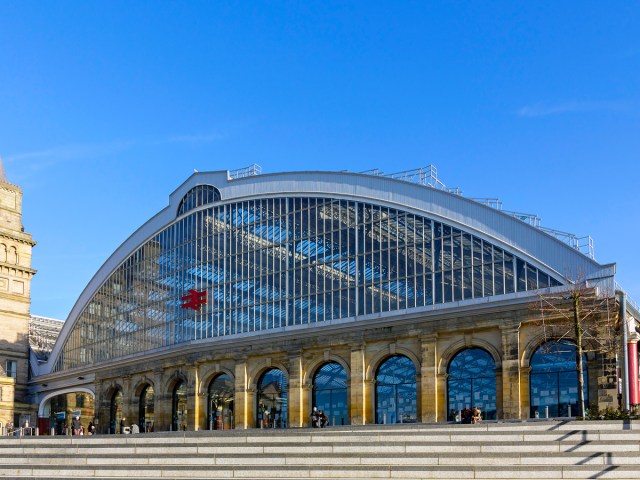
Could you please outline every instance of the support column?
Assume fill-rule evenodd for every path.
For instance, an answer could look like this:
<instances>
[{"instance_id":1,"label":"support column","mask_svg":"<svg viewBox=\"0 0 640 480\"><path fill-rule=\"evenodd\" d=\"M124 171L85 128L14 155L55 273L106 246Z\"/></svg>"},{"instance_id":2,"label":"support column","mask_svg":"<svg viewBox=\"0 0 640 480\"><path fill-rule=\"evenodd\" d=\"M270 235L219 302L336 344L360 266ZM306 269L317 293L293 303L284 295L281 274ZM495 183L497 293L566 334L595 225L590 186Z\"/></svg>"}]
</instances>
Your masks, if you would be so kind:
<instances>
[{"instance_id":1,"label":"support column","mask_svg":"<svg viewBox=\"0 0 640 480\"><path fill-rule=\"evenodd\" d=\"M289 387L288 423L287 427L300 427L304 426L303 406L302 395L302 359L301 352L295 352L289 356Z\"/></svg>"},{"instance_id":2,"label":"support column","mask_svg":"<svg viewBox=\"0 0 640 480\"><path fill-rule=\"evenodd\" d=\"M194 366L186 365L187 375L187 430L197 431L199 428L198 422L199 408L198 381L198 365L197 362Z\"/></svg>"},{"instance_id":3,"label":"support column","mask_svg":"<svg viewBox=\"0 0 640 480\"><path fill-rule=\"evenodd\" d=\"M359 425L367 423L367 401L365 383L365 352L364 345L358 345L352 347L350 359L351 376L350 381L350 399L351 425Z\"/></svg>"},{"instance_id":4,"label":"support column","mask_svg":"<svg viewBox=\"0 0 640 480\"><path fill-rule=\"evenodd\" d=\"M502 339L502 380L501 384L502 388L502 413L498 410L497 414L498 418L511 419L517 419L521 418L521 391L519 361L519 326L515 326L501 327ZM499 380L499 374L495 377ZM499 393L498 387L496 392Z\"/></svg>"},{"instance_id":5,"label":"support column","mask_svg":"<svg viewBox=\"0 0 640 480\"><path fill-rule=\"evenodd\" d=\"M169 430L171 419L170 417L171 413L171 409L169 404L169 410L167 413L166 404L166 395L164 381L164 369L153 370L154 394L154 431L165 431Z\"/></svg>"},{"instance_id":6,"label":"support column","mask_svg":"<svg viewBox=\"0 0 640 480\"><path fill-rule=\"evenodd\" d=\"M637 406L640 402L639 396L638 373L638 348L637 344L640 337L635 331L629 334L627 347L628 355L629 394L629 402L631 406Z\"/></svg>"},{"instance_id":7,"label":"support column","mask_svg":"<svg viewBox=\"0 0 640 480\"><path fill-rule=\"evenodd\" d=\"M422 337L421 342L421 376L419 396L419 402L421 410L421 422L434 422L438 421L437 374L437 334Z\"/></svg>"},{"instance_id":8,"label":"support column","mask_svg":"<svg viewBox=\"0 0 640 480\"><path fill-rule=\"evenodd\" d=\"M235 365L235 393L234 406L235 410L234 414L235 428L240 429L252 428L255 426L254 415L255 392L249 388L247 376L247 363L246 359L242 359Z\"/></svg>"},{"instance_id":9,"label":"support column","mask_svg":"<svg viewBox=\"0 0 640 480\"><path fill-rule=\"evenodd\" d=\"M130 374L123 377L123 397L122 414L125 419L125 425L129 426L133 423L137 423L138 411L134 411L132 400L131 378ZM120 434L120 425L115 426Z\"/></svg>"}]
</instances>

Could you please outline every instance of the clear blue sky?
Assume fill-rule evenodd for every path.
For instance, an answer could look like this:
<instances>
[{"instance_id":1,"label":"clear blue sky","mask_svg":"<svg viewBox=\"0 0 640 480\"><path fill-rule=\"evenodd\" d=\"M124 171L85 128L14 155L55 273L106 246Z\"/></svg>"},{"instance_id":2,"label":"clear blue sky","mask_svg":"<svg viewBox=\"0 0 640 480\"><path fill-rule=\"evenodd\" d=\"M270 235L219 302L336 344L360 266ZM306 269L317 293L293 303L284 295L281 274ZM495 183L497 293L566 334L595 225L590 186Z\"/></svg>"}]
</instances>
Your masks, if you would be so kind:
<instances>
[{"instance_id":1,"label":"clear blue sky","mask_svg":"<svg viewBox=\"0 0 640 480\"><path fill-rule=\"evenodd\" d=\"M37 242L33 258L32 313L64 319L88 281L113 251L140 225L167 204L169 194L194 171L232 169L258 162L266 173L300 169L361 170L377 167L389 172L435 164L443 181L472 197L500 197L506 209L539 214L545 226L594 237L597 261L618 263L618 278L635 299L640 299L640 26L639 2L566 1L558 2L325 1L321 2L17 1L0 1L0 150L8 178L24 189L24 224Z\"/></svg>"}]
</instances>

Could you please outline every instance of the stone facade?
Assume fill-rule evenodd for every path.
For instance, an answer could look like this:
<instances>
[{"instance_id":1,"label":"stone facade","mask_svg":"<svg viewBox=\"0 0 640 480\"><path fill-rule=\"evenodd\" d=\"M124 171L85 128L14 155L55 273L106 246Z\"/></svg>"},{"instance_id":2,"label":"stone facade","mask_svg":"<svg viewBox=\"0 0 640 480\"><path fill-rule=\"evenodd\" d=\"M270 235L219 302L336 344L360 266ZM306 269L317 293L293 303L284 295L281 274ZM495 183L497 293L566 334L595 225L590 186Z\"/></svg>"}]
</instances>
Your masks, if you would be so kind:
<instances>
[{"instance_id":1,"label":"stone facade","mask_svg":"<svg viewBox=\"0 0 640 480\"><path fill-rule=\"evenodd\" d=\"M28 414L34 422L36 415L35 407L27 403L27 386L29 366L29 345L28 340L30 309L30 283L35 272L31 267L31 256L32 248L35 244L30 234L25 233L22 223L22 192L20 188L7 182L0 163L0 220L0 395L0 422L5 426L10 423L23 423Z\"/></svg>"},{"instance_id":2,"label":"stone facade","mask_svg":"<svg viewBox=\"0 0 640 480\"><path fill-rule=\"evenodd\" d=\"M235 428L256 428L256 403L257 381L265 371L274 367L281 369L288 378L288 415L290 427L309 427L312 407L313 376L325 362L337 362L345 368L348 376L348 422L355 425L375 423L375 407L376 371L383 361L394 355L401 355L410 359L416 367L417 419L423 422L447 422L447 381L449 364L458 353L467 348L480 348L489 353L495 363L496 383L497 419L524 419L530 417L529 376L529 360L542 341L540 329L527 305L520 305L497 312L470 314L433 320L401 319L387 327L348 329L340 333L303 333L293 338L280 337L276 334L223 347L208 345L201 350L164 355L159 358L149 358L99 371L96 375L96 416L105 433L111 416L111 403L114 393L119 390L123 393L122 415L129 419L138 419L141 392L150 384L155 392L155 430L160 431L171 429L173 389L180 380L186 382L188 397L186 429L191 430L209 429L207 395L209 385L219 374L226 374L235 380ZM589 398L598 399L602 369L594 357L589 357ZM609 402L601 402L601 408L614 405L615 398Z\"/></svg>"}]
</instances>

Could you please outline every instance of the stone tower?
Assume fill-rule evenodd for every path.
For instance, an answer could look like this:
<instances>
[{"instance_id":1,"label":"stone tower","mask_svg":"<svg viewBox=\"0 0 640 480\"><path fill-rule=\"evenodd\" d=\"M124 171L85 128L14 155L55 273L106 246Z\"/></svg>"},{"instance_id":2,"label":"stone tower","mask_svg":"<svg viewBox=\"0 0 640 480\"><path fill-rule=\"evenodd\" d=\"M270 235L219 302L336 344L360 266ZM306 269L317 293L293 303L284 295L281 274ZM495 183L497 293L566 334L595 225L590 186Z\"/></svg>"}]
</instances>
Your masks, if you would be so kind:
<instances>
[{"instance_id":1,"label":"stone tower","mask_svg":"<svg viewBox=\"0 0 640 480\"><path fill-rule=\"evenodd\" d=\"M34 424L35 420L31 407L27 402L27 386L29 366L29 348L28 337L30 313L30 284L35 271L31 268L32 248L35 244L30 234L25 233L22 223L22 190L17 186L10 184L7 180L1 158L0 160L0 421L5 428L10 421L21 426L27 418Z\"/></svg>"}]
</instances>

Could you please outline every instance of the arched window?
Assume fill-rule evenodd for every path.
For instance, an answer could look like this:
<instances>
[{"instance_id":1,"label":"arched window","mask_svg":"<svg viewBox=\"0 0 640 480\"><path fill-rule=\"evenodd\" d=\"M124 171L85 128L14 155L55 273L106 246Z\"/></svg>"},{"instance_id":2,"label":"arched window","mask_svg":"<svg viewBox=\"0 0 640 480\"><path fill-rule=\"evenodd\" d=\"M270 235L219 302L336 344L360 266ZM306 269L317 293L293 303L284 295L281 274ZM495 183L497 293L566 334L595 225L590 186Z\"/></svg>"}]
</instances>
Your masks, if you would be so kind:
<instances>
[{"instance_id":1,"label":"arched window","mask_svg":"<svg viewBox=\"0 0 640 480\"><path fill-rule=\"evenodd\" d=\"M376 423L408 423L417 421L417 403L416 368L410 359L402 355L396 355L385 360L378 368L376 375Z\"/></svg>"},{"instance_id":2,"label":"arched window","mask_svg":"<svg viewBox=\"0 0 640 480\"><path fill-rule=\"evenodd\" d=\"M483 419L496 419L496 382L495 361L489 353L480 348L469 348L461 351L453 358L449 365L447 383L449 420L453 420L455 416L462 410L476 406L481 410Z\"/></svg>"},{"instance_id":3,"label":"arched window","mask_svg":"<svg viewBox=\"0 0 640 480\"><path fill-rule=\"evenodd\" d=\"M111 398L110 407L110 433L117 433L115 432L124 433L119 430L120 428L120 422L123 417L123 395L121 390L117 389L113 394Z\"/></svg>"},{"instance_id":4,"label":"arched window","mask_svg":"<svg viewBox=\"0 0 640 480\"><path fill-rule=\"evenodd\" d=\"M208 390L208 407L209 429L213 430L234 428L234 393L235 387L233 379L227 374L220 374L210 382Z\"/></svg>"},{"instance_id":5,"label":"arched window","mask_svg":"<svg viewBox=\"0 0 640 480\"><path fill-rule=\"evenodd\" d=\"M579 414L578 403L578 389L576 355L576 346L571 342L564 340L547 342L539 347L531 358L530 389L530 417L535 417L537 412L539 417L544 417L547 406L550 417L559 416L567 416L571 405L571 415ZM585 367L584 372L584 392L585 404L588 405L587 371ZM586 365L586 356L583 355L583 365Z\"/></svg>"},{"instance_id":6,"label":"arched window","mask_svg":"<svg viewBox=\"0 0 640 480\"><path fill-rule=\"evenodd\" d=\"M155 420L154 411L154 391L153 386L147 385L141 392L139 400L139 422L140 432L150 432L154 431L154 424Z\"/></svg>"},{"instance_id":7,"label":"arched window","mask_svg":"<svg viewBox=\"0 0 640 480\"><path fill-rule=\"evenodd\" d=\"M186 430L187 420L187 392L186 383L183 381L179 381L175 386L173 390L172 401L172 431Z\"/></svg>"},{"instance_id":8,"label":"arched window","mask_svg":"<svg viewBox=\"0 0 640 480\"><path fill-rule=\"evenodd\" d=\"M348 412L347 385L347 373L343 366L336 362L329 362L324 364L318 369L313 378L313 397L312 401L313 405L326 414L330 425L343 425L349 423Z\"/></svg>"},{"instance_id":9,"label":"arched window","mask_svg":"<svg viewBox=\"0 0 640 480\"><path fill-rule=\"evenodd\" d=\"M210 185L198 185L190 190L183 198L178 209L178 216L201 206L220 201L221 197L218 189Z\"/></svg>"},{"instance_id":10,"label":"arched window","mask_svg":"<svg viewBox=\"0 0 640 480\"><path fill-rule=\"evenodd\" d=\"M256 411L257 415L256 423L258 428L286 428L288 423L288 381L286 376L282 371L277 368L273 368L263 373L258 383L258 390L256 399L257 403L257 407Z\"/></svg>"}]
</instances>

